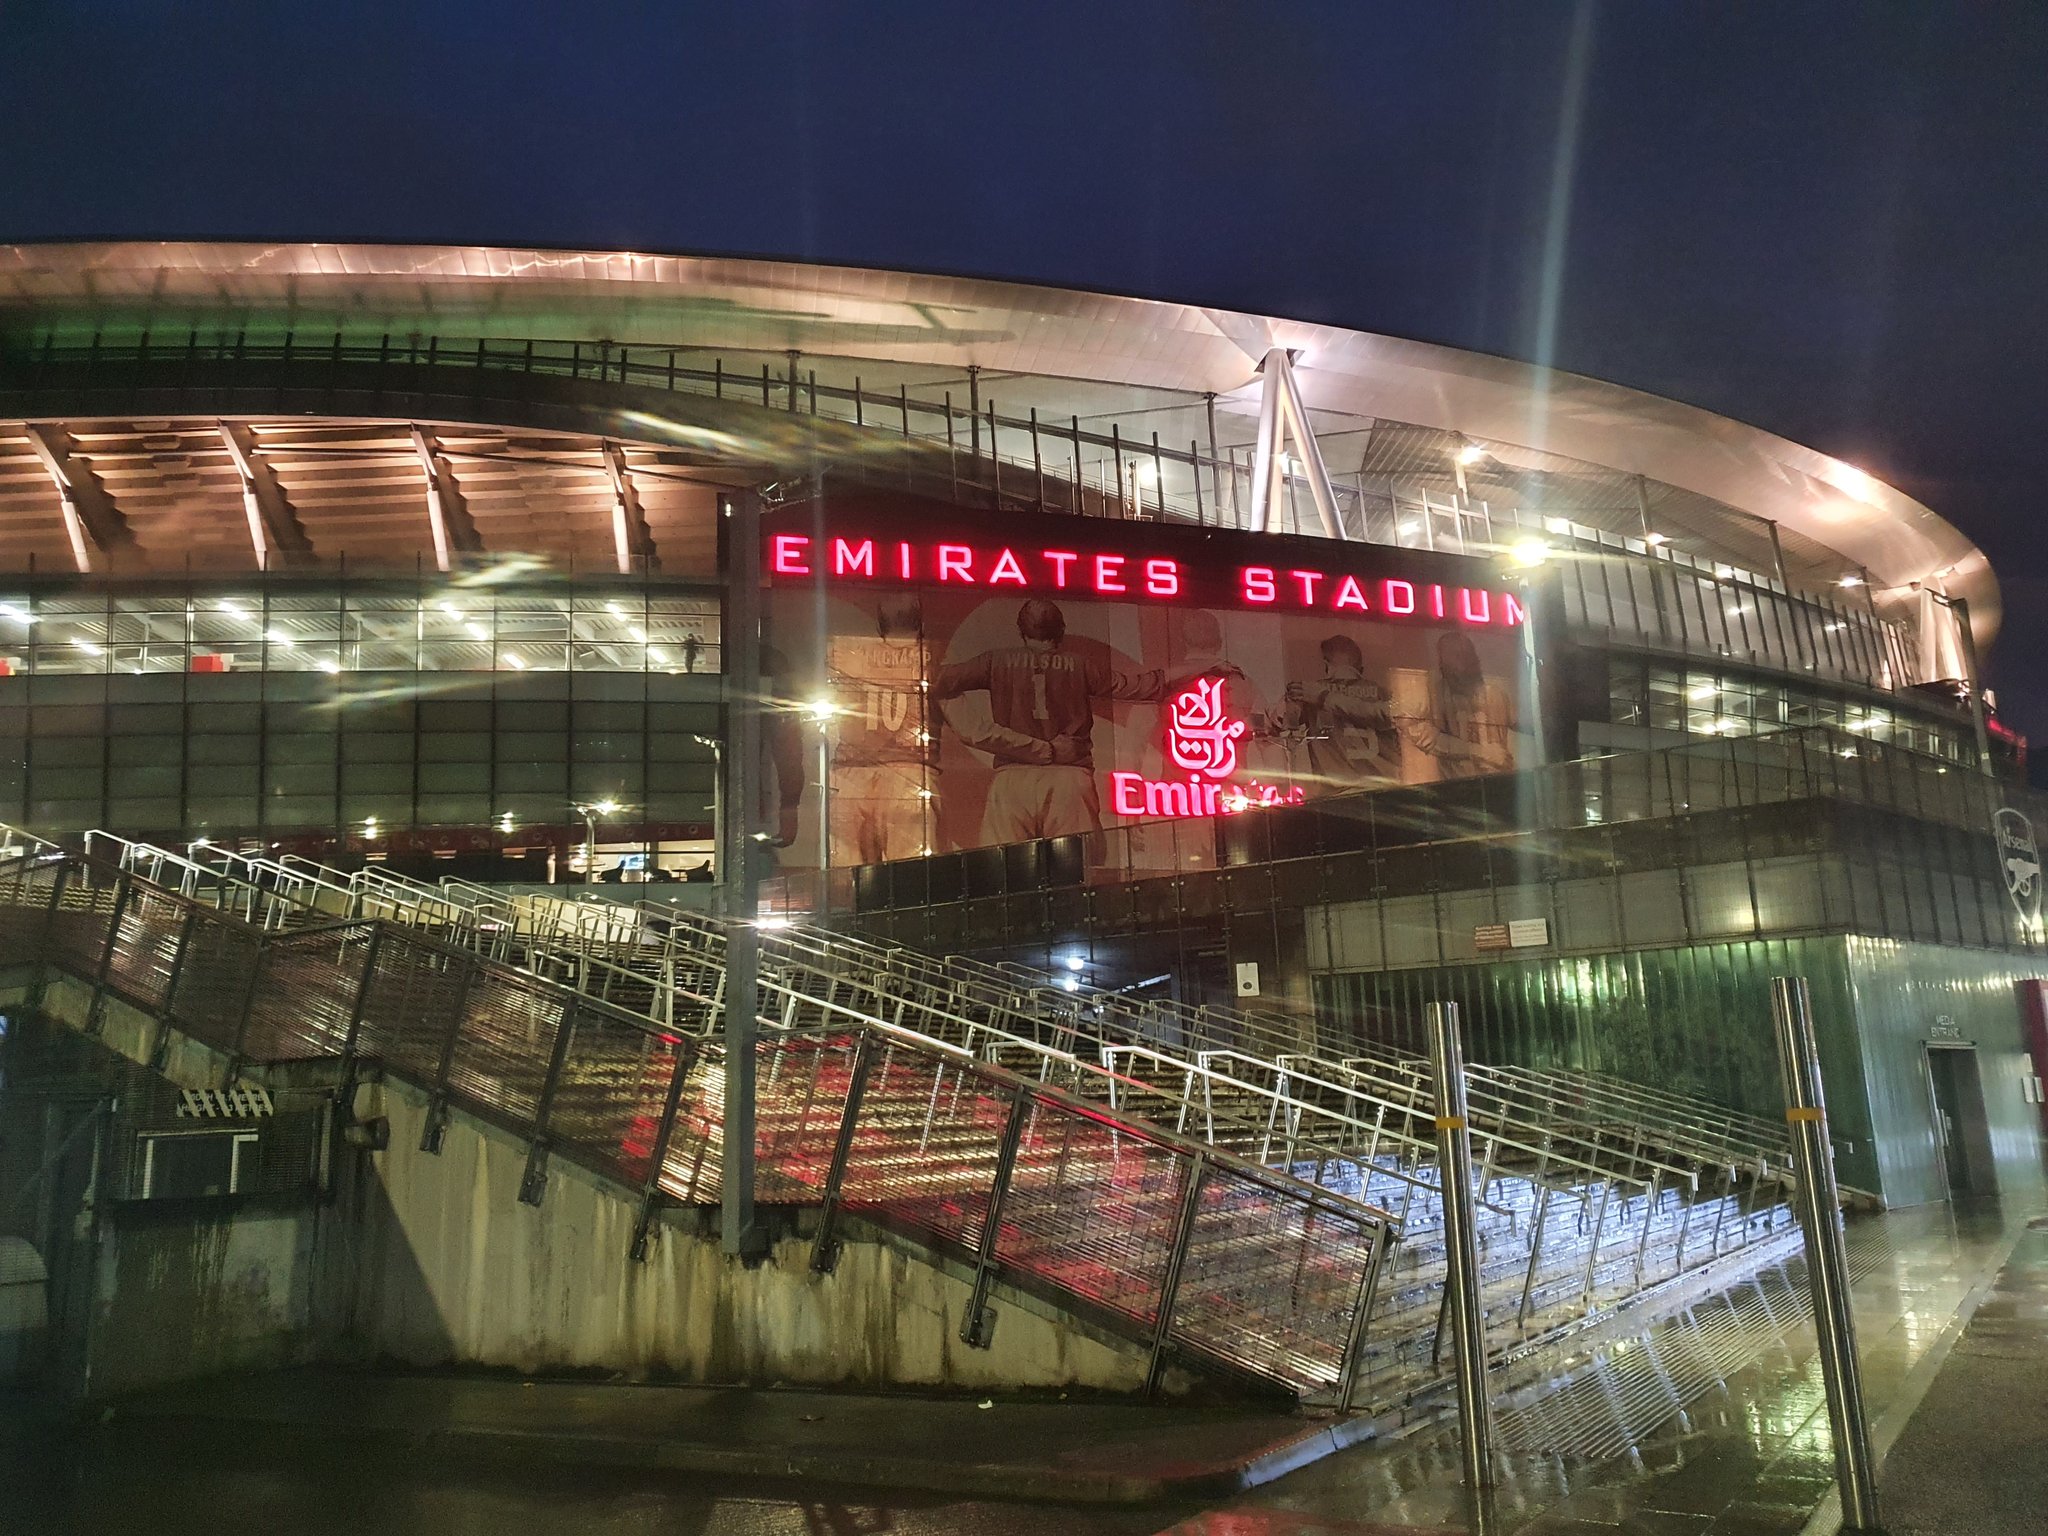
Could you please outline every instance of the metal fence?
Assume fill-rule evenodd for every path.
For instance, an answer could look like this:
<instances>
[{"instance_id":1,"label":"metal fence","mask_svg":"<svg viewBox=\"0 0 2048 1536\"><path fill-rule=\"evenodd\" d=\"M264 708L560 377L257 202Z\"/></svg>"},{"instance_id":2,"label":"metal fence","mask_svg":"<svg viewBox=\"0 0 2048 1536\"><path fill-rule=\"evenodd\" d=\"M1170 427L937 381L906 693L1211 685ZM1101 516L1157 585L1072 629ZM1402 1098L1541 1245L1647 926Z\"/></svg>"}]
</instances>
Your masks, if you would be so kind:
<instances>
[{"instance_id":1,"label":"metal fence","mask_svg":"<svg viewBox=\"0 0 2048 1536\"><path fill-rule=\"evenodd\" d=\"M969 1334L986 1339L989 1288L999 1280L1140 1339L1151 1351L1154 1379L1171 1358L1316 1396L1347 1396L1355 1387L1376 1275L1399 1232L1387 1213L1071 1095L941 1043L843 1010L828 1028L789 1029L767 1016L760 1050L760 1198L825 1207L817 1264L828 1268L836 1218L850 1212L973 1267ZM87 984L86 1031L99 1030L113 1001L154 1019L159 1047L174 1029L224 1053L230 1078L251 1063L334 1058L345 1102L359 1074L375 1066L429 1092L425 1145L434 1148L456 1107L514 1132L529 1148L521 1199L543 1200L550 1156L567 1157L640 1193L636 1251L643 1252L661 1204L716 1199L722 1045L390 919L353 919L266 928L120 868L38 845L0 865L0 963L34 963Z\"/></svg>"},{"instance_id":2,"label":"metal fence","mask_svg":"<svg viewBox=\"0 0 2048 1536\"><path fill-rule=\"evenodd\" d=\"M1133 409L1130 433L1115 415L1044 417L1034 408L1005 414L967 378L960 399L945 384L883 388L864 382L857 360L833 359L848 374L838 383L799 369L795 355L508 338L285 333L274 340L200 334L59 345L54 335L22 339L10 362L16 388L116 387L127 371L153 370L187 388L219 386L229 373L287 369L328 393L364 397L368 370L527 376L686 394L804 417L810 424L915 446L917 457L845 452L842 473L890 484L913 483L958 501L964 492L986 493L1002 504L1087 515L1243 527L1251 499L1252 459L1249 451L1217 446L1211 412L1206 435L1161 439L1157 404ZM1498 490L1513 496L1517 477L1531 481L1525 506L1431 488L1424 474L1392 475L1362 466L1331 477L1339 516L1350 538L1405 547L1488 554L1532 536L1581 556L1587 573L1568 588L1573 623L1726 655L1754 654L1895 688L1919 680L1909 630L1823 592L1798 592L1788 583L1778 539L1754 554L1731 547L1728 528L1770 520L1663 487L1655 489L1690 508L1691 536L1754 567L1680 550L1648 528L1651 487L1641 479L1583 464L1578 473L1507 477ZM1299 528L1311 500L1302 475L1289 471L1275 516ZM1574 505L1568 485L1576 478L1599 483L1584 505ZM1398 435L1438 435L1406 424L1369 421Z\"/></svg>"}]
</instances>

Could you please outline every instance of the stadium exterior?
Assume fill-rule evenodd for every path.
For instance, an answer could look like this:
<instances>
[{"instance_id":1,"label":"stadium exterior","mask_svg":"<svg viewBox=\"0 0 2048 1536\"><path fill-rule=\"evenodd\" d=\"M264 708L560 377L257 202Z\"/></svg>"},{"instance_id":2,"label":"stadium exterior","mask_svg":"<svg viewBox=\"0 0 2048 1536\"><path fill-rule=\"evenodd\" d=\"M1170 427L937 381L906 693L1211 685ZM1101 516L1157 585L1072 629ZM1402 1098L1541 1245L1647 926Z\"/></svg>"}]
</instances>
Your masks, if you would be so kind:
<instances>
[{"instance_id":1,"label":"stadium exterior","mask_svg":"<svg viewBox=\"0 0 2048 1536\"><path fill-rule=\"evenodd\" d=\"M0 247L0 820L75 845L91 831L488 881L617 884L709 876L724 821L758 826L768 901L922 947L1022 956L1051 974L1211 1001L1233 996L1397 1037L1423 997L1462 997L1481 1056L1599 1067L1768 1111L1776 1091L1762 1003L1769 974L1807 973L1820 999L1846 1176L1900 1204L2038 1179L2045 1041L2027 1029L2043 938L2025 754L1975 680L1999 624L1999 587L1982 553L1934 512L1848 464L1692 407L1491 357L1283 319L1004 283L758 261L444 247L126 243Z\"/></svg>"}]
</instances>

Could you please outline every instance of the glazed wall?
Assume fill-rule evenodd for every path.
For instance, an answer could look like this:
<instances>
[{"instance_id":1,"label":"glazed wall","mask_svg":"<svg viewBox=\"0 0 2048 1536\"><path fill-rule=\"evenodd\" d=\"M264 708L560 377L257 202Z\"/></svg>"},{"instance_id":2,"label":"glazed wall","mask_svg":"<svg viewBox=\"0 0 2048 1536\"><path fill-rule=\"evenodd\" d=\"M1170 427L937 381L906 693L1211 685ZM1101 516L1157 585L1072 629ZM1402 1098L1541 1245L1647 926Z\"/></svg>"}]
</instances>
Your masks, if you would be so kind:
<instances>
[{"instance_id":1,"label":"glazed wall","mask_svg":"<svg viewBox=\"0 0 2048 1536\"><path fill-rule=\"evenodd\" d=\"M2030 1072L2018 990L2019 981L2048 974L2041 960L1853 936L1845 941L1848 972L1882 1187L1889 1204L1908 1205L1945 1198L1926 1062L1927 1042L1939 1034L1974 1044L2001 1193L2039 1189L2042 1177L2039 1109L2024 1098Z\"/></svg>"},{"instance_id":2,"label":"glazed wall","mask_svg":"<svg viewBox=\"0 0 2048 1536\"><path fill-rule=\"evenodd\" d=\"M1770 1015L1769 983L1775 976L1804 976L1811 988L1830 1118L1842 1180L1900 1207L1945 1198L1926 1073L1926 1042L1942 1021L1977 1048L2001 1191L2038 1188L2043 1180L2037 1110L2023 1097L2028 1065L2016 983L2045 969L2027 958L1891 940L1824 936L1693 945L1648 951L1469 964L1366 974L1323 973L1315 977L1315 995L1326 1027L1419 1049L1418 1022L1428 1001L1453 1001L1461 1007L1468 1053L1474 1060L1591 1070L1686 1092L1767 1117L1784 1105Z\"/></svg>"},{"instance_id":3,"label":"glazed wall","mask_svg":"<svg viewBox=\"0 0 2048 1536\"><path fill-rule=\"evenodd\" d=\"M64 675L0 678L0 820L56 837L102 826L129 835L180 839L335 834L374 817L386 828L431 827L560 826L572 820L572 801L606 798L633 805L648 823L708 828L712 818L714 757L704 740L718 731L717 679L645 672L357 673L263 672Z\"/></svg>"}]
</instances>

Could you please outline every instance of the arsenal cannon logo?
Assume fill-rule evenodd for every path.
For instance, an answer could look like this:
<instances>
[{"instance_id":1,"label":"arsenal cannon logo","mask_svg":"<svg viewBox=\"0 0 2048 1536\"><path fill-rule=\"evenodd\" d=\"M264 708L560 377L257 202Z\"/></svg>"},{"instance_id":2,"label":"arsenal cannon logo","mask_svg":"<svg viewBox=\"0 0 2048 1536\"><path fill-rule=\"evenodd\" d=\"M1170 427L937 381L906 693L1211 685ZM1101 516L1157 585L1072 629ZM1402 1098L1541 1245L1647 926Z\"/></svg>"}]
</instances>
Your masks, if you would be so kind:
<instances>
[{"instance_id":1,"label":"arsenal cannon logo","mask_svg":"<svg viewBox=\"0 0 2048 1536\"><path fill-rule=\"evenodd\" d=\"M2003 807L1993 817L1994 838L2009 896L2023 923L2031 926L2039 921L2041 902L2041 865L2033 827L2029 818L2015 808Z\"/></svg>"}]
</instances>

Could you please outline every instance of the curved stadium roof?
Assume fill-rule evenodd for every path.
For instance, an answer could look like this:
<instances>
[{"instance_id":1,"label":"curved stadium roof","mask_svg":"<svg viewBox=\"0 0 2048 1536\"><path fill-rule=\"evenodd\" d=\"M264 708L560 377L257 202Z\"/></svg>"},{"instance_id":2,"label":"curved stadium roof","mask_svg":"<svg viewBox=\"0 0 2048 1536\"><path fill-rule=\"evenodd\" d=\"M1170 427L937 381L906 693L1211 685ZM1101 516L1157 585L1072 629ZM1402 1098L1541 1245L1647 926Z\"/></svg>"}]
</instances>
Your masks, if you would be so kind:
<instances>
[{"instance_id":1,"label":"curved stadium roof","mask_svg":"<svg viewBox=\"0 0 2048 1536\"><path fill-rule=\"evenodd\" d=\"M1263 356L1285 346L1332 476L1446 483L1459 445L1483 445L1470 492L1626 534L1653 524L1700 555L1766 571L1773 523L1790 584L1813 588L1862 571L1899 608L1911 583L1936 582L1969 601L1980 643L1996 634L1999 589L1982 551L1933 511L1846 463L1710 412L1590 379L1454 349L1326 326L1187 305L1002 282L747 259L437 246L126 242L0 246L0 333L13 343L0 371L15 421L42 419L24 361L41 349L202 338L336 337L336 344L423 337L681 349L687 358L736 359L758 383L760 368L895 397L998 401L1005 416L1120 427L1123 442L1243 449L1255 435ZM482 455L519 483L504 537L534 539L549 480L534 464L576 468L601 492L603 440L629 440L635 466L685 487L789 469L779 444L743 432L678 434L645 414L521 424L568 435L519 434ZM20 436L0 444L0 516L16 497L52 496L49 477ZM138 460L127 494L176 503L177 489ZM167 397L157 418L116 423L161 438L190 413ZM227 450L208 446L200 456L226 474L224 510L240 507ZM265 452L286 426L266 421L255 434ZM254 420L270 413L243 408L219 413ZM49 412L74 424L90 412Z\"/></svg>"}]
</instances>

